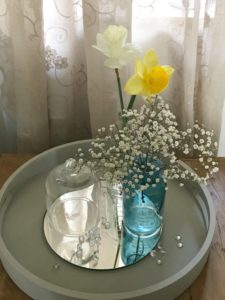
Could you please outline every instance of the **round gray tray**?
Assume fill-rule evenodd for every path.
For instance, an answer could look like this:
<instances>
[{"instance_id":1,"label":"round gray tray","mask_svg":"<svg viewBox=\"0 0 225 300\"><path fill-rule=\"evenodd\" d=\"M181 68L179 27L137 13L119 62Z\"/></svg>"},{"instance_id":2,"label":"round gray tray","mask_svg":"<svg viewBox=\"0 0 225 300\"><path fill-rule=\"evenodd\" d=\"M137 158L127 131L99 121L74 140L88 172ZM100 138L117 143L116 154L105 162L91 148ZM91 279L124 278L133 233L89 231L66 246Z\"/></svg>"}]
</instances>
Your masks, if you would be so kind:
<instances>
[{"instance_id":1,"label":"round gray tray","mask_svg":"<svg viewBox=\"0 0 225 300\"><path fill-rule=\"evenodd\" d=\"M120 269L103 271L89 270L71 265L56 255L47 244L43 232L43 221L46 209L45 196L45 182L46 176L51 169L73 155L76 147L87 147L89 141L72 143L57 147L42 153L31 160L18 169L7 181L1 190L0 199L0 256L5 269L17 285L35 300L64 300L75 299L98 300L117 300L122 299L145 300L172 300L184 291L193 281L197 276L206 262L215 227L215 212L208 191L204 186L189 182L182 189L176 181L169 182L169 190L167 190L164 223L164 229L161 242L166 251L163 257L162 264L158 265L155 258L147 257L136 264ZM176 235L181 235L184 247L178 249L175 239Z\"/></svg>"}]
</instances>

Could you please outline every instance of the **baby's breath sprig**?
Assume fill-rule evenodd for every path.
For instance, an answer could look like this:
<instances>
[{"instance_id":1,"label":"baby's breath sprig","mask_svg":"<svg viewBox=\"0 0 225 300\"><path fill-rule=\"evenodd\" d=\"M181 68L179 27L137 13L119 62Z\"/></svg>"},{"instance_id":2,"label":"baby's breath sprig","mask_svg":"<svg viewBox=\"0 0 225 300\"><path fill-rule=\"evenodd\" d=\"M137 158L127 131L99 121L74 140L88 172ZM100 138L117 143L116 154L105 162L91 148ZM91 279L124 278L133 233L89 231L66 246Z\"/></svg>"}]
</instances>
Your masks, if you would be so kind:
<instances>
[{"instance_id":1,"label":"baby's breath sprig","mask_svg":"<svg viewBox=\"0 0 225 300\"><path fill-rule=\"evenodd\" d=\"M196 122L192 129L190 126L184 131L179 130L174 114L170 111L169 105L165 103L161 97L157 96L148 106L144 105L138 110L123 110L122 119L126 120L121 128L115 124L110 125L108 129L104 128L98 129L98 135L93 141L89 150L90 155L90 159L86 159L80 148L77 153L79 166L80 168L84 164L88 165L98 175L100 179L105 180L113 185L124 183L129 192L142 191L150 186L155 187L160 181L159 177L151 180L153 174L157 174L156 160L161 162L161 167L164 171L163 177L165 182L169 179L178 179L182 187L186 180L191 180L204 183L218 171L217 163L213 159L217 145L213 140L213 132L207 130ZM199 176L190 170L184 169L179 162L180 157L189 157L191 153L198 157L200 165L204 170L204 176ZM147 177L147 181L143 182L143 178Z\"/></svg>"}]
</instances>

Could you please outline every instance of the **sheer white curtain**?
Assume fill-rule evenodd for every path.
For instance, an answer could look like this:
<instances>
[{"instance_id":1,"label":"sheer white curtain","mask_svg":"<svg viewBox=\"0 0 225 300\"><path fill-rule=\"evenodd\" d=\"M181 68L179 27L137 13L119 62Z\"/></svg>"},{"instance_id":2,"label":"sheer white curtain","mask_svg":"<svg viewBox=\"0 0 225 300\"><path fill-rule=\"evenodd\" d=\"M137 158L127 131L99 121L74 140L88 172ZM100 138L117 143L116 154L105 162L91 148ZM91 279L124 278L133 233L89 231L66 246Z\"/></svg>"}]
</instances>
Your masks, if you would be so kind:
<instances>
[{"instance_id":1,"label":"sheer white curtain","mask_svg":"<svg viewBox=\"0 0 225 300\"><path fill-rule=\"evenodd\" d=\"M24 1L12 0L6 1L4 0L0 2L0 151L39 151L49 146L49 131L47 97L47 79L45 69L45 65L42 38L42 8L39 1Z\"/></svg>"},{"instance_id":2,"label":"sheer white curtain","mask_svg":"<svg viewBox=\"0 0 225 300\"><path fill-rule=\"evenodd\" d=\"M135 14L133 17L133 40L147 49L153 47L159 55L163 63L168 63L175 67L175 74L171 85L164 95L167 100L176 114L182 127L188 122L192 124L195 119L197 119L209 128L213 129L219 139L221 124L222 110L225 97L225 86L224 82L225 78L225 45L224 41L225 21L225 1L221 0L169 1L157 0L159 1L147 1L135 0L133 10Z\"/></svg>"},{"instance_id":3,"label":"sheer white curtain","mask_svg":"<svg viewBox=\"0 0 225 300\"><path fill-rule=\"evenodd\" d=\"M80 1L46 0L43 2L44 20L45 46L47 50L47 60L51 66L48 71L48 94L50 105L50 118L54 123L53 128L58 134L53 136L55 142L64 142L70 139L72 131L74 132L73 137L77 139L86 137L90 132L87 121L90 113L90 122L93 135L95 134L98 128L107 123L115 121L117 113L116 105L117 99L116 87L112 70L106 69L103 64L103 58L100 53L91 47L96 43L96 34L102 31L110 24L120 24L125 26L130 29L132 12L132 1L128 0L121 1L117 0L111 1L102 1L90 0ZM62 61L60 67L54 63L53 55Z\"/></svg>"},{"instance_id":4,"label":"sheer white curtain","mask_svg":"<svg viewBox=\"0 0 225 300\"><path fill-rule=\"evenodd\" d=\"M146 51L152 47L157 51L161 64L171 64L176 70L169 88L163 95L177 116L182 127L188 122L193 123L194 119L198 119L214 130L222 142L224 133L221 129L222 111L225 95L225 45L224 41L225 21L225 1L218 0L105 0L1 0L0 5L0 151L38 152L58 144L89 137L95 134L98 127L113 123L117 116L118 94L113 70L106 69L103 64L103 56L91 47L95 42L96 33L102 31L110 24L122 24L128 28L132 41ZM133 68L131 64L121 72L121 77L124 82ZM220 153L225 155L222 145Z\"/></svg>"}]
</instances>

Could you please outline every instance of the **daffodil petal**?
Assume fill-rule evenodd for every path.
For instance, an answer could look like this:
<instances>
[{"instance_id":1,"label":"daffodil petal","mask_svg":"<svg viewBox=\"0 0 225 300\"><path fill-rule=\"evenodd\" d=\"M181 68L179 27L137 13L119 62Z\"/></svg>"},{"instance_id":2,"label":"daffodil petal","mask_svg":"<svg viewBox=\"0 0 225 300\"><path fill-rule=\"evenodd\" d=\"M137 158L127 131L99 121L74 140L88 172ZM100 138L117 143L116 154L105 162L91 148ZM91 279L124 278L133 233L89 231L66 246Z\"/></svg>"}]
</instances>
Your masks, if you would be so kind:
<instances>
[{"instance_id":1,"label":"daffodil petal","mask_svg":"<svg viewBox=\"0 0 225 300\"><path fill-rule=\"evenodd\" d=\"M140 48L135 45L134 45L130 43L126 43L126 45L124 46L126 50L128 50L134 53L135 53L136 57L140 57L142 54L142 52Z\"/></svg>"},{"instance_id":2,"label":"daffodil petal","mask_svg":"<svg viewBox=\"0 0 225 300\"><path fill-rule=\"evenodd\" d=\"M142 89L139 94L143 96L151 96L152 94L151 88L147 85L144 83L143 84Z\"/></svg>"},{"instance_id":3,"label":"daffodil petal","mask_svg":"<svg viewBox=\"0 0 225 300\"><path fill-rule=\"evenodd\" d=\"M105 30L102 35L103 35L103 39L105 39L109 44L116 43L120 43L122 47L125 43L127 36L128 33L126 28L122 26L110 25L105 29Z\"/></svg>"},{"instance_id":4,"label":"daffodil petal","mask_svg":"<svg viewBox=\"0 0 225 300\"><path fill-rule=\"evenodd\" d=\"M135 63L135 72L139 77L143 78L145 69L145 67L141 60L139 59L137 59Z\"/></svg>"},{"instance_id":5,"label":"daffodil petal","mask_svg":"<svg viewBox=\"0 0 225 300\"><path fill-rule=\"evenodd\" d=\"M158 65L158 58L154 50L150 49L152 50L150 50L146 53L144 57L143 62L144 63L146 67L151 68L152 68Z\"/></svg>"},{"instance_id":6,"label":"daffodil petal","mask_svg":"<svg viewBox=\"0 0 225 300\"><path fill-rule=\"evenodd\" d=\"M128 80L125 85L124 90L125 92L129 94L134 95L140 94L141 91L143 87L143 82L141 78L137 75L136 74L134 75L130 78Z\"/></svg>"},{"instance_id":7,"label":"daffodil petal","mask_svg":"<svg viewBox=\"0 0 225 300\"><path fill-rule=\"evenodd\" d=\"M162 65L164 66L161 66L166 72L169 77L169 78L173 75L174 71L174 70L171 66L167 65Z\"/></svg>"},{"instance_id":8,"label":"daffodil petal","mask_svg":"<svg viewBox=\"0 0 225 300\"><path fill-rule=\"evenodd\" d=\"M120 69L121 67L121 65L119 59L115 58L108 58L104 61L104 65L109 68L114 69Z\"/></svg>"},{"instance_id":9,"label":"daffodil petal","mask_svg":"<svg viewBox=\"0 0 225 300\"><path fill-rule=\"evenodd\" d=\"M126 48L128 47L124 47L121 51L119 59L120 59L122 65L122 61L123 62L126 62L123 65L125 65L134 60L137 58L137 54L136 52L131 50L131 49Z\"/></svg>"},{"instance_id":10,"label":"daffodil petal","mask_svg":"<svg viewBox=\"0 0 225 300\"><path fill-rule=\"evenodd\" d=\"M97 40L97 45L94 45L92 46L101 52L105 55L109 57L110 52L107 44L105 40L104 39L102 34L98 33L96 38Z\"/></svg>"}]
</instances>

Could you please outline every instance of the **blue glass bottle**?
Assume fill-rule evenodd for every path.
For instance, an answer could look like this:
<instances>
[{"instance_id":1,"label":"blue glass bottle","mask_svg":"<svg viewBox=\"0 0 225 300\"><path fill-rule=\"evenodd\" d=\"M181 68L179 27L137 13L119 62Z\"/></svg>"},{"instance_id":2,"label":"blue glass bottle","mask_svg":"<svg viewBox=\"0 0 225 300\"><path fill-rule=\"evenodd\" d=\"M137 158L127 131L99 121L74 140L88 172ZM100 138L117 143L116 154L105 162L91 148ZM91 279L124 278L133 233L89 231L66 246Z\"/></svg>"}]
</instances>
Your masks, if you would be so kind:
<instances>
[{"instance_id":1,"label":"blue glass bottle","mask_svg":"<svg viewBox=\"0 0 225 300\"><path fill-rule=\"evenodd\" d=\"M121 254L123 263L126 265L132 264L143 258L145 256L154 248L159 241L162 229L163 214L163 210L165 195L165 185L162 172L162 165L160 161L154 161L155 171L151 172L146 171L142 172L143 177L142 182L143 185L150 181L151 183L149 187L143 191L131 190L128 194L126 192L123 207L123 217ZM124 184L124 189L131 189L127 184ZM133 174L131 173L127 181L132 180Z\"/></svg>"}]
</instances>

